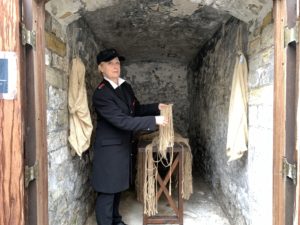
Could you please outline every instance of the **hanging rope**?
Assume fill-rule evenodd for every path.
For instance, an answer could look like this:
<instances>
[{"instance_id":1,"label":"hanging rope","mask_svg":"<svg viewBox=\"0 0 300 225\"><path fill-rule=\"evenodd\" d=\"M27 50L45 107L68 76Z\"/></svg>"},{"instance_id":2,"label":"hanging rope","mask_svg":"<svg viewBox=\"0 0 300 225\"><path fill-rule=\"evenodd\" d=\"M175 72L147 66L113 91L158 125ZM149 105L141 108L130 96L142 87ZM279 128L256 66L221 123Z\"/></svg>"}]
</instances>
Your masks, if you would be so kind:
<instances>
[{"instance_id":1,"label":"hanging rope","mask_svg":"<svg viewBox=\"0 0 300 225\"><path fill-rule=\"evenodd\" d=\"M144 202L144 214L152 216L158 213L157 206L157 202L158 200L156 196L157 190L158 163L162 164L165 168L169 167L170 169L173 162L173 150L174 142L178 144L182 147L183 155L183 164L182 171L183 175L182 184L182 197L187 200L188 200L193 192L192 175L192 153L187 139L177 134L174 135L172 110L172 104L167 107L160 113L168 118L169 124L165 126L160 126L159 132L145 135L139 139L142 140L153 141L145 147L145 163L143 168L141 154L138 158L138 162L136 186L138 200ZM158 148L157 158L153 160L153 150L154 146ZM141 171L144 170L144 181L141 185ZM171 177L169 183L169 195L171 195ZM169 152L169 157L167 157L167 152Z\"/></svg>"},{"instance_id":2,"label":"hanging rope","mask_svg":"<svg viewBox=\"0 0 300 225\"><path fill-rule=\"evenodd\" d=\"M158 151L159 149L159 153L165 160L168 147L173 148L174 144L174 135L173 122L172 107L173 105L169 104L171 105L167 105L164 109L161 110L161 115L168 119L168 124L164 126L160 126L159 129L159 146Z\"/></svg>"}]
</instances>

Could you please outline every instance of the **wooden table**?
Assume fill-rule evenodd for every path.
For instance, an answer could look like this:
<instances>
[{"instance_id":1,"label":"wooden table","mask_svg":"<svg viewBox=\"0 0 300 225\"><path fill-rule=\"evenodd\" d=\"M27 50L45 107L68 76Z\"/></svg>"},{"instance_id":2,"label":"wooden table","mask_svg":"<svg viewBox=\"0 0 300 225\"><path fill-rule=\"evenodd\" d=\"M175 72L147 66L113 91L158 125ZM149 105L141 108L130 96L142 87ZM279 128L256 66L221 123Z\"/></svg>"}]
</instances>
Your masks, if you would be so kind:
<instances>
[{"instance_id":1,"label":"wooden table","mask_svg":"<svg viewBox=\"0 0 300 225\"><path fill-rule=\"evenodd\" d=\"M163 193L166 198L170 207L172 208L174 215L161 215L158 211L158 214L154 216L147 216L145 213L143 216L143 225L152 224L176 224L183 225L183 210L182 187L182 178L183 172L182 174L183 162L183 153L184 149L179 145L175 144L174 149L173 147L174 153L174 158L171 167L163 179L161 175L159 170L158 172L157 181L159 185L158 191L156 195L157 203ZM177 199L173 199L173 195L170 197L169 192L167 185L171 177L176 172L178 176L178 189L177 187L178 192ZM142 154L142 162L145 166L145 146L151 142L140 142L138 145L138 154ZM153 147L153 154L157 154L157 148ZM143 171L141 181L144 182L144 169ZM177 200L177 205L175 200ZM167 150L170 152L170 149ZM175 186L175 184L172 185Z\"/></svg>"}]
</instances>

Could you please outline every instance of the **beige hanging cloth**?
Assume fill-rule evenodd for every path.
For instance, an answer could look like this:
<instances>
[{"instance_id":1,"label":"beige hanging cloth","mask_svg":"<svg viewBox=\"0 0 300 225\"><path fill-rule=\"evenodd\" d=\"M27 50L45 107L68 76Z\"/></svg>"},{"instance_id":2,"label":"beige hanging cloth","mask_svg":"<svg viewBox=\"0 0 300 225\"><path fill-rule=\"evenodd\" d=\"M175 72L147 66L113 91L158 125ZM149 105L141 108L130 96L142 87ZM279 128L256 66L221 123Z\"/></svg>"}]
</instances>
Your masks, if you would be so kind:
<instances>
[{"instance_id":1,"label":"beige hanging cloth","mask_svg":"<svg viewBox=\"0 0 300 225\"><path fill-rule=\"evenodd\" d=\"M70 135L68 139L71 146L78 155L81 156L83 152L89 148L90 144L91 135L93 128L89 109L88 105L86 89L85 84L85 67L83 63L80 58L74 58L72 61L72 66L70 75L69 80L69 88L68 99L69 113L70 131Z\"/></svg>"},{"instance_id":2,"label":"beige hanging cloth","mask_svg":"<svg viewBox=\"0 0 300 225\"><path fill-rule=\"evenodd\" d=\"M238 51L236 58L236 63L234 69L230 101L228 123L227 142L226 149L228 158L229 156L228 162L238 159L242 157L244 153L248 148L248 126L247 119L248 97L248 85L247 87L248 71L247 63L246 59L241 51ZM241 32L239 28L237 42L240 48Z\"/></svg>"}]
</instances>

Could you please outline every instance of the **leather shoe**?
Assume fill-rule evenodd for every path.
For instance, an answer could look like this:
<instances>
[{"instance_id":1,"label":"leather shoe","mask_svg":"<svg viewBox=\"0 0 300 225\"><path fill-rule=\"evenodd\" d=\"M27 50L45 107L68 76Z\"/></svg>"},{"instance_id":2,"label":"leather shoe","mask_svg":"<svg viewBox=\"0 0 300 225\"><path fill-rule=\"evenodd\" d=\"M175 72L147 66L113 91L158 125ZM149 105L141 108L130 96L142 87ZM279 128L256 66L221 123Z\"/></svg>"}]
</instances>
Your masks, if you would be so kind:
<instances>
[{"instance_id":1,"label":"leather shoe","mask_svg":"<svg viewBox=\"0 0 300 225\"><path fill-rule=\"evenodd\" d=\"M121 222L113 223L113 225L128 225L126 224L125 224L122 220Z\"/></svg>"}]
</instances>

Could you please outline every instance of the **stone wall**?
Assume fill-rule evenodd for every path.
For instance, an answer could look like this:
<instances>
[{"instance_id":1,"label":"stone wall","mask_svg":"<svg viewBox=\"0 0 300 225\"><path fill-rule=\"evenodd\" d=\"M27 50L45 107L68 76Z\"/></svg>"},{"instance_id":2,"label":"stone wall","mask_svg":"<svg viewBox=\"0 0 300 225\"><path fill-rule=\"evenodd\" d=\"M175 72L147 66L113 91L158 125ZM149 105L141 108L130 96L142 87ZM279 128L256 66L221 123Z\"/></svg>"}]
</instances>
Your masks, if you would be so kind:
<instances>
[{"instance_id":1,"label":"stone wall","mask_svg":"<svg viewBox=\"0 0 300 225\"><path fill-rule=\"evenodd\" d=\"M125 78L131 83L137 98L142 103L160 102L165 103L173 103L174 125L176 131L185 136L187 136L188 120L188 110L189 106L187 96L187 73L186 66L179 63L169 62L141 62L139 63L132 63L123 67L123 73Z\"/></svg>"},{"instance_id":2,"label":"stone wall","mask_svg":"<svg viewBox=\"0 0 300 225\"><path fill-rule=\"evenodd\" d=\"M235 19L230 19L210 40L199 52L193 61L187 67L179 62L155 62L130 62L129 58L122 67L122 74L132 85L138 98L142 103L159 102L174 103L174 121L175 129L185 136L189 137L194 156L194 172L203 174L210 182L215 194L231 220L232 224L241 225L255 225L259 224L270 225L272 220L272 155L273 59L274 54L273 45L273 25L269 14L260 25L251 24L251 29L247 30L246 26ZM86 85L90 107L92 93L101 79L98 74L95 59L97 53L103 46L95 37L89 26L81 19L71 24L66 28L61 26L54 18L47 14L46 23L46 40L47 44L46 55L47 105L49 179L49 225L66 224L84 224L89 214L93 209L94 199L94 193L89 183L91 165L92 151L85 153L81 159L73 154L67 141L69 129L67 100L69 68L70 60L75 56L79 56L86 66ZM249 151L240 159L228 164L225 151L228 120L228 112L233 69L235 61L235 39L238 26L243 27L244 35L244 45L249 64ZM95 116L91 108L93 118Z\"/></svg>"},{"instance_id":3,"label":"stone wall","mask_svg":"<svg viewBox=\"0 0 300 225\"><path fill-rule=\"evenodd\" d=\"M274 77L274 25L272 19L272 11L265 18L262 24L258 25L249 36L249 49L248 53L249 61L249 76L248 80L249 86L249 133L248 174L249 198L249 220L251 225L261 224L272 225L272 194L273 187L272 183L273 177L273 93L274 89L273 85Z\"/></svg>"},{"instance_id":4,"label":"stone wall","mask_svg":"<svg viewBox=\"0 0 300 225\"><path fill-rule=\"evenodd\" d=\"M246 224L244 216L248 211L248 200L247 167L247 154L242 158L227 165L226 147L226 143L228 120L228 114L230 95L230 91L236 54L235 41L237 34L238 27L245 27L235 19L231 19L201 50L190 66L188 75L189 87L189 95L191 107L189 111L191 120L190 122L189 133L194 156L194 172L200 172L206 179L210 181L216 195L234 224L241 225ZM246 46L245 39L243 44Z\"/></svg>"},{"instance_id":5,"label":"stone wall","mask_svg":"<svg viewBox=\"0 0 300 225\"><path fill-rule=\"evenodd\" d=\"M83 60L87 69L86 76L88 92L90 95L90 90L93 85L95 78L96 65L95 60L95 53L98 47L92 33L82 20L71 24L67 31L53 18L47 13L46 18L46 76L47 98L47 115L48 149L48 174L49 192L48 196L49 206L49 225L68 225L73 224L80 225L84 224L89 214L93 209L94 197L94 193L89 183L89 177L91 166L91 151L84 153L81 159L71 151L68 141L69 130L68 117L68 79L70 68L70 60L73 55L79 55ZM76 51L72 49L73 38L77 38ZM84 32L79 31L84 28Z\"/></svg>"},{"instance_id":6,"label":"stone wall","mask_svg":"<svg viewBox=\"0 0 300 225\"><path fill-rule=\"evenodd\" d=\"M235 19L231 19L199 52L196 58L190 63L188 71L188 81L190 105L190 118L189 135L194 155L194 171L200 173L211 182L212 187L224 210L228 215L232 223L237 225L252 224L271 224L272 196L272 111L273 56L272 37L273 28L268 15L262 24L258 26L253 33L249 33L249 51L247 52L248 41L247 28ZM238 26L242 26L244 33L244 46L249 65L249 151L240 159L227 164L226 145L229 104L233 71L235 60L235 40Z\"/></svg>"}]
</instances>

